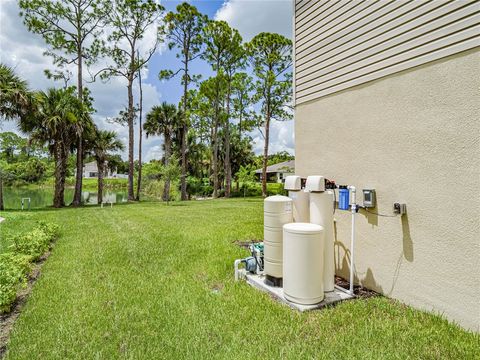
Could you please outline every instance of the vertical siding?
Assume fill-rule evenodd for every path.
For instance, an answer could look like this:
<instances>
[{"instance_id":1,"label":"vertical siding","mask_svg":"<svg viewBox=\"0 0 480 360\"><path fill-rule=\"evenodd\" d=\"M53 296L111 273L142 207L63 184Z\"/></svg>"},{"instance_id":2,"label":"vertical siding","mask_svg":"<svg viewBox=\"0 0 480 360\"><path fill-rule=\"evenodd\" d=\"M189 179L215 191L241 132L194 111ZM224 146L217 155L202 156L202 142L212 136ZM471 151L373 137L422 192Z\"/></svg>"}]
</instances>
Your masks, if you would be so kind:
<instances>
[{"instance_id":1,"label":"vertical siding","mask_svg":"<svg viewBox=\"0 0 480 360\"><path fill-rule=\"evenodd\" d=\"M320 0L297 0L294 5L295 13L294 28L295 50L295 100L296 104L311 100L375 79L472 48L480 45L480 0L457 0L453 1L441 0L422 1L416 0Z\"/></svg>"}]
</instances>

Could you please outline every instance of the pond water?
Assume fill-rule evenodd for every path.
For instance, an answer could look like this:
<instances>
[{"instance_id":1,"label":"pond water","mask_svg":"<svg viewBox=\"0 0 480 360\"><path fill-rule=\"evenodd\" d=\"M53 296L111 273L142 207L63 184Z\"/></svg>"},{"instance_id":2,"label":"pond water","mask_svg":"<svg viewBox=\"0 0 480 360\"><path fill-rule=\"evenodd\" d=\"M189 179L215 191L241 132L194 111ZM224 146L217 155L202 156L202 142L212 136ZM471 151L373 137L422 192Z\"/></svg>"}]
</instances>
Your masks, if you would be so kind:
<instances>
[{"instance_id":1,"label":"pond water","mask_svg":"<svg viewBox=\"0 0 480 360\"><path fill-rule=\"evenodd\" d=\"M52 206L53 202L53 188L48 187L31 189L32 188L18 188L4 187L4 203L5 209L21 209L22 205L22 199L24 199L24 205L26 209L28 205L28 198L30 198L30 208L40 208ZM115 203L127 202L127 190L106 190L105 188L103 197L104 202ZM88 205L98 204L97 193L93 191L83 191L82 196L83 201ZM65 204L70 204L73 199L74 192L74 188L65 188Z\"/></svg>"}]
</instances>

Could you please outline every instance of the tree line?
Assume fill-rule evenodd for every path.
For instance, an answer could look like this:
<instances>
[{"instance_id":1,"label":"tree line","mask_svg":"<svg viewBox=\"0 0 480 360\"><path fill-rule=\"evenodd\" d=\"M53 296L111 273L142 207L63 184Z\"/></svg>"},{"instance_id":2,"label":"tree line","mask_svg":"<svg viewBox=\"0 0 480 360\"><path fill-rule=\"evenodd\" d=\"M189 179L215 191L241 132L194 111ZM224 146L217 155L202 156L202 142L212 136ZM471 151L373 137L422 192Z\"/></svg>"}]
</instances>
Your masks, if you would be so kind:
<instances>
[{"instance_id":1,"label":"tree line","mask_svg":"<svg viewBox=\"0 0 480 360\"><path fill-rule=\"evenodd\" d=\"M171 164L180 166L180 188L182 201L188 198L187 188L189 176L207 179L212 186L212 197L218 197L221 189L225 197L230 197L233 177L246 162L241 159L251 153L251 139L248 134L255 128L259 128L265 141L262 166L263 172L262 194L266 195L266 171L269 155L270 125L272 120L287 120L291 118L291 41L279 34L261 33L245 43L238 31L225 22L210 19L187 2L177 5L176 11L166 13L164 7L152 0L34 0L20 0L21 15L29 31L41 35L48 46L47 55L51 56L56 67L55 72L45 71L48 77L65 81L64 89L52 89L30 96L2 93L2 116L7 119L18 119L21 129L31 134L31 138L47 143L57 165L55 206L63 206L61 190L65 159L69 152L75 153L77 167L73 205L81 204L82 175L85 156L92 150L93 138L100 142L99 132L91 119L93 112L93 100L84 80L85 67L90 75L90 81L115 77L125 78L127 85L127 106L118 117L128 128L128 199L132 201L139 198L141 178L141 157L137 169L137 195L134 190L135 165L134 156L134 123L139 122L139 142L144 129L147 136L160 136L164 138L162 163L166 166ZM167 44L169 51L175 51L179 66L174 69L164 69L158 74L160 81L179 81L183 89L178 104L161 103L149 110L144 125L141 118L142 101L135 105L133 84L138 81L141 89L141 74L162 42ZM209 65L214 75L206 79L192 71L192 62L203 61ZM72 64L76 65L77 79L76 86L67 86ZM118 143L95 155L101 160L104 153L122 147ZM155 39L145 46L144 36L155 32ZM27 94L26 84L18 78L19 90L23 87ZM169 179L165 183L164 196L168 197ZM100 59L107 59L108 66L100 67ZM9 107L17 107L18 113L10 112ZM38 121L40 113L46 121ZM117 141L110 136L111 145Z\"/></svg>"}]
</instances>

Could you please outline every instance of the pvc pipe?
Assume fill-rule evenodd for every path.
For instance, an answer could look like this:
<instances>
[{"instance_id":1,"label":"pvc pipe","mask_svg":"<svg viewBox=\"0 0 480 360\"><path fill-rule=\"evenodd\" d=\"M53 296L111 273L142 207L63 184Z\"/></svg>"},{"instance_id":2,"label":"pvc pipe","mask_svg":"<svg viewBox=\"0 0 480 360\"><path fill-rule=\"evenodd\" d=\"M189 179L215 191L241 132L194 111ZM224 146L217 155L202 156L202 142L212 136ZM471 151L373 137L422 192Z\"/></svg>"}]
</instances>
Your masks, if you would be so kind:
<instances>
[{"instance_id":1,"label":"pvc pipe","mask_svg":"<svg viewBox=\"0 0 480 360\"><path fill-rule=\"evenodd\" d=\"M238 281L239 279L238 273L239 269L238 270L239 265L242 261L244 259L236 259L234 262L234 271L235 281Z\"/></svg>"},{"instance_id":2,"label":"pvc pipe","mask_svg":"<svg viewBox=\"0 0 480 360\"><path fill-rule=\"evenodd\" d=\"M352 198L351 196L352 201L351 206L352 220L351 233L350 256L350 276L349 293L354 296L354 254L355 232L355 218L357 205L356 202L356 190L355 186L348 186L352 193Z\"/></svg>"}]
</instances>

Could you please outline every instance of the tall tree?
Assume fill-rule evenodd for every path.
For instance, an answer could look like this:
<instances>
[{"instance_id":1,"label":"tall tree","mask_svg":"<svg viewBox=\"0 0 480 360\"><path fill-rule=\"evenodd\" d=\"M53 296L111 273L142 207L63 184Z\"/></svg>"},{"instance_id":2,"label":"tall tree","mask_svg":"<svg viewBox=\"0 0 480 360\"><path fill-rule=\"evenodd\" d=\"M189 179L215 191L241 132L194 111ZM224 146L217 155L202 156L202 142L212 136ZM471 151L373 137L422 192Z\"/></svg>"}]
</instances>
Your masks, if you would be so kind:
<instances>
[{"instance_id":1,"label":"tall tree","mask_svg":"<svg viewBox=\"0 0 480 360\"><path fill-rule=\"evenodd\" d=\"M98 74L104 79L114 76L124 77L127 81L127 94L128 98L127 117L128 130L129 134L128 153L129 168L128 177L128 201L135 201L134 186L134 122L135 112L133 90L133 84L140 70L145 67L157 48L162 39L162 27L158 27L158 19L163 15L164 7L153 0L117 0L113 3L106 20L107 24L113 29L107 39L109 44L104 51L113 61L113 65L100 70ZM148 44L141 44L148 31L155 31L155 40ZM148 48L143 52L141 50L146 47Z\"/></svg>"},{"instance_id":2,"label":"tall tree","mask_svg":"<svg viewBox=\"0 0 480 360\"><path fill-rule=\"evenodd\" d=\"M85 125L80 125L81 122L91 122L89 111L84 106L75 95L73 87L65 89L49 89L45 92L40 92L36 95L37 103L37 109L33 115L21 120L20 125L21 130L30 134L31 140L43 144L48 144L49 150L55 161L55 181L53 207L65 207L64 194L65 181L67 170L67 162L71 147L79 135L79 128L85 128Z\"/></svg>"},{"instance_id":3,"label":"tall tree","mask_svg":"<svg viewBox=\"0 0 480 360\"><path fill-rule=\"evenodd\" d=\"M254 89L253 78L245 72L238 72L234 74L232 85L232 94L233 116L238 122L238 127L237 127L240 140L244 132L251 131L254 127L255 123L254 116L254 111L251 109L252 105L252 93Z\"/></svg>"},{"instance_id":4,"label":"tall tree","mask_svg":"<svg viewBox=\"0 0 480 360\"><path fill-rule=\"evenodd\" d=\"M83 101L83 64L90 65L96 61L103 44L99 37L102 30L102 22L110 10L110 2L101 0L20 0L19 5L22 11L19 15L24 18L24 23L32 33L40 34L51 48L45 54L52 56L54 64L60 69L55 75L46 71L47 76L65 79L70 77L69 64L75 64L77 71L77 96L79 101ZM83 138L80 131L77 139L76 178L74 198L72 203L75 207L81 204L83 165Z\"/></svg>"},{"instance_id":5,"label":"tall tree","mask_svg":"<svg viewBox=\"0 0 480 360\"><path fill-rule=\"evenodd\" d=\"M212 170L213 172L213 196L215 199L218 195L219 186L218 171L218 160L219 142L217 138L217 134L218 126L222 125L222 117L225 118L222 107L224 101L227 95L220 92L225 92L227 85L227 78L225 75L225 66L230 49L229 49L233 31L225 21L208 21L203 31L203 40L205 43L205 49L202 56L211 66L216 75L215 88L215 96L213 104L214 110L214 117L215 131L212 138L213 144Z\"/></svg>"},{"instance_id":6,"label":"tall tree","mask_svg":"<svg viewBox=\"0 0 480 360\"><path fill-rule=\"evenodd\" d=\"M268 157L270 124L272 119L281 121L291 119L292 114L289 108L291 100L292 87L290 70L292 63L292 41L278 34L268 33L260 33L253 38L247 45L249 60L256 78L254 100L260 103L262 115L259 125L264 127L263 133L265 142L264 146L262 170L262 196L267 196L266 183L266 172Z\"/></svg>"},{"instance_id":7,"label":"tall tree","mask_svg":"<svg viewBox=\"0 0 480 360\"><path fill-rule=\"evenodd\" d=\"M232 174L231 151L230 126L232 85L236 71L245 67L245 50L242 44L242 38L237 30L229 27L223 27L226 33L222 38L227 44L227 49L223 63L226 81L226 107L224 124L225 128L224 130L225 158L224 162L225 182L225 196L226 198L230 197Z\"/></svg>"},{"instance_id":8,"label":"tall tree","mask_svg":"<svg viewBox=\"0 0 480 360\"><path fill-rule=\"evenodd\" d=\"M143 96L142 83L141 68L138 72L139 94L139 139L138 162L138 170L137 187L136 200L140 202L140 196L142 176L142 147L143 127L142 123L143 111ZM137 57L139 57L139 53L137 51Z\"/></svg>"},{"instance_id":9,"label":"tall tree","mask_svg":"<svg viewBox=\"0 0 480 360\"><path fill-rule=\"evenodd\" d=\"M177 58L179 58L182 64L180 68L174 72L170 70L161 71L159 75L160 79L171 78L181 72L181 83L183 86L182 111L184 117L181 132L181 200L188 200L186 184L188 162L187 155L187 137L189 125L188 113L189 95L189 84L197 78L190 74L190 63L201 55L202 41L201 33L207 18L194 7L186 2L177 6L176 12L170 12L166 15L165 20L167 27L167 31L168 45L170 49L178 48Z\"/></svg>"},{"instance_id":10,"label":"tall tree","mask_svg":"<svg viewBox=\"0 0 480 360\"><path fill-rule=\"evenodd\" d=\"M160 136L163 135L164 139L164 166L168 167L172 157L172 139L176 131L180 126L181 121L183 114L177 110L175 105L164 102L159 106L154 106L146 116L146 120L144 127L147 137L154 135ZM168 202L170 191L170 178L166 178L162 199Z\"/></svg>"},{"instance_id":11,"label":"tall tree","mask_svg":"<svg viewBox=\"0 0 480 360\"><path fill-rule=\"evenodd\" d=\"M210 138L211 159L210 164L211 180L213 184L213 196L215 199L218 195L219 185L219 148L220 142L218 137L220 124L224 115L224 110L221 106L221 100L225 98L226 94L225 93L225 77L221 74L217 76L209 78L201 82L199 90L199 96L201 100L206 100L203 104L197 107L197 111L205 116L204 120L210 119Z\"/></svg>"},{"instance_id":12,"label":"tall tree","mask_svg":"<svg viewBox=\"0 0 480 360\"><path fill-rule=\"evenodd\" d=\"M125 149L123 144L117 137L117 135L114 131L98 130L95 133L95 137L92 145L93 149L93 153L96 161L98 170L97 174L98 184L98 191L97 196L98 200L98 204L103 204L103 198L104 178L106 170L107 163L110 153L113 152Z\"/></svg>"}]
</instances>

